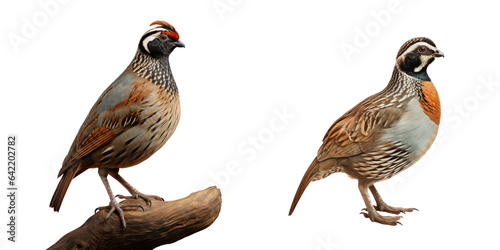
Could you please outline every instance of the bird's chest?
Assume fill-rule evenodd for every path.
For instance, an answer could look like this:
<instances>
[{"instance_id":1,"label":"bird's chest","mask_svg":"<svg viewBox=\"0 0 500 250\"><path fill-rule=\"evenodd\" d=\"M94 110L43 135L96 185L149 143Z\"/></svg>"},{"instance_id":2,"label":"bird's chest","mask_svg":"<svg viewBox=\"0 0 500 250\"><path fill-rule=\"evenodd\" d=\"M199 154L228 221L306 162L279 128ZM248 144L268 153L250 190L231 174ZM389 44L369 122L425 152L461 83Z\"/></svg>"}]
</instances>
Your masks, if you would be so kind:
<instances>
[{"instance_id":1,"label":"bird's chest","mask_svg":"<svg viewBox=\"0 0 500 250\"><path fill-rule=\"evenodd\" d=\"M407 156L407 160L412 164L422 157L432 144L437 135L439 124L440 112L439 99L436 93L436 97L427 95L427 99L418 96L412 97L405 107L405 111L400 120L387 130L382 141L390 141L396 143L400 143L408 153ZM426 94L424 91L423 96Z\"/></svg>"},{"instance_id":2,"label":"bird's chest","mask_svg":"<svg viewBox=\"0 0 500 250\"><path fill-rule=\"evenodd\" d=\"M158 91L155 96L151 96L150 106L147 107L144 111L144 124L146 131L149 135L152 142L160 147L167 141L174 132L178 124L180 117L180 104L178 95L167 91Z\"/></svg>"}]
</instances>

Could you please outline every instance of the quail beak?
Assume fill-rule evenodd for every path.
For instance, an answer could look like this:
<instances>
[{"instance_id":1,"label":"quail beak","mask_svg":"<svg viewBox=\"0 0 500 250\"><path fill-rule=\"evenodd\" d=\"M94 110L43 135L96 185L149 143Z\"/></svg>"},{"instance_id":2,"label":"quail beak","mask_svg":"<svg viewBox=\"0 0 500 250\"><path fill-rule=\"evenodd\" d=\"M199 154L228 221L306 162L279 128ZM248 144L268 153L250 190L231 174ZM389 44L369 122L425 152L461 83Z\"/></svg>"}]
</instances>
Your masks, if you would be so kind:
<instances>
[{"instance_id":1,"label":"quail beak","mask_svg":"<svg viewBox=\"0 0 500 250\"><path fill-rule=\"evenodd\" d=\"M172 42L172 45L176 47L180 47L184 48L185 47L184 42L183 44L180 40L176 40L178 41Z\"/></svg>"},{"instance_id":2,"label":"quail beak","mask_svg":"<svg viewBox=\"0 0 500 250\"><path fill-rule=\"evenodd\" d=\"M439 50L433 54L435 58L436 57L444 57L444 54Z\"/></svg>"}]
</instances>

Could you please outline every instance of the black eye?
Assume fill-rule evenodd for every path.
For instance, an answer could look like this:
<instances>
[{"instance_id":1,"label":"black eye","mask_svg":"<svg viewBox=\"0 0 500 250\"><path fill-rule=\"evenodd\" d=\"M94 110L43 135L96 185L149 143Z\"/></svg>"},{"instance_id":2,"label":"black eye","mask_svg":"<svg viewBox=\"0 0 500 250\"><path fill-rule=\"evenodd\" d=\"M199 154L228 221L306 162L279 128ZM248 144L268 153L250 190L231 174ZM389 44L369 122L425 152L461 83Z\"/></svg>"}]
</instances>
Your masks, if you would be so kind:
<instances>
[{"instance_id":1,"label":"black eye","mask_svg":"<svg viewBox=\"0 0 500 250\"><path fill-rule=\"evenodd\" d=\"M163 41L168 39L167 35L166 34L162 34L158 37L162 40L163 40Z\"/></svg>"},{"instance_id":2,"label":"black eye","mask_svg":"<svg viewBox=\"0 0 500 250\"><path fill-rule=\"evenodd\" d=\"M419 46L418 51L422 53L426 51L427 50L426 47L422 47L424 46L420 47Z\"/></svg>"}]
</instances>

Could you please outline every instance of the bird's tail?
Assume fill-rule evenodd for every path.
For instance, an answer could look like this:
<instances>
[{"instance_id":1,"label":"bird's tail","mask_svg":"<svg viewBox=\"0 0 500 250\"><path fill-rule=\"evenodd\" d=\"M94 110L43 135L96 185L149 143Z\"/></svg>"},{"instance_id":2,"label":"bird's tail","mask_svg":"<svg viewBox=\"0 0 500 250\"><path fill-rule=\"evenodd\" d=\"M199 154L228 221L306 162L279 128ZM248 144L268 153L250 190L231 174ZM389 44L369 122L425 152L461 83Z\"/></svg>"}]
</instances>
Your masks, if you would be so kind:
<instances>
[{"instance_id":1,"label":"bird's tail","mask_svg":"<svg viewBox=\"0 0 500 250\"><path fill-rule=\"evenodd\" d=\"M63 200L68 188L76 173L78 169L78 167L76 166L72 166L66 170L62 176L62 177L54 193L50 203L50 207L55 209L53 210L57 212L58 212L61 206Z\"/></svg>"},{"instance_id":2,"label":"bird's tail","mask_svg":"<svg viewBox=\"0 0 500 250\"><path fill-rule=\"evenodd\" d=\"M319 167L318 160L315 158L307 170L302 179L297 190L294 198L289 212L289 217L293 212L297 204L308 185L312 180L314 176L318 171Z\"/></svg>"}]
</instances>

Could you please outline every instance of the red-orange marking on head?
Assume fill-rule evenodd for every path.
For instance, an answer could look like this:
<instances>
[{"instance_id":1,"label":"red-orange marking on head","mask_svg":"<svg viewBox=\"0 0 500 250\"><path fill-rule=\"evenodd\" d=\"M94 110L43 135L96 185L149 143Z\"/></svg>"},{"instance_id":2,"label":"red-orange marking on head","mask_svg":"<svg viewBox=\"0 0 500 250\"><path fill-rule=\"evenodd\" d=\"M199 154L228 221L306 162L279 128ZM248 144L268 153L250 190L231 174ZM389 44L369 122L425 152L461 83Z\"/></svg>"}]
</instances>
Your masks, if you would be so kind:
<instances>
[{"instance_id":1,"label":"red-orange marking on head","mask_svg":"<svg viewBox=\"0 0 500 250\"><path fill-rule=\"evenodd\" d=\"M155 25L159 25L162 27L166 29L168 29L171 31L164 31L160 33L165 34L172 39L177 40L179 39L179 36L175 29L172 25L167 22L158 20L159 21L155 21L149 25L151 26Z\"/></svg>"},{"instance_id":2,"label":"red-orange marking on head","mask_svg":"<svg viewBox=\"0 0 500 250\"><path fill-rule=\"evenodd\" d=\"M179 36L177 32L175 31L162 31L161 34L165 34L166 35L170 38L174 40L178 40L179 38Z\"/></svg>"},{"instance_id":3,"label":"red-orange marking on head","mask_svg":"<svg viewBox=\"0 0 500 250\"><path fill-rule=\"evenodd\" d=\"M440 101L438 93L434 85L431 81L423 81L422 84L422 98L420 98L420 102L421 106L426 114L427 114L432 121L438 125L440 124L440 118L441 112L440 105Z\"/></svg>"}]
</instances>

